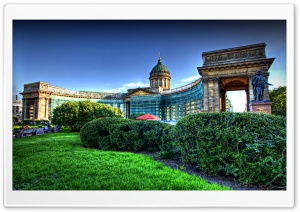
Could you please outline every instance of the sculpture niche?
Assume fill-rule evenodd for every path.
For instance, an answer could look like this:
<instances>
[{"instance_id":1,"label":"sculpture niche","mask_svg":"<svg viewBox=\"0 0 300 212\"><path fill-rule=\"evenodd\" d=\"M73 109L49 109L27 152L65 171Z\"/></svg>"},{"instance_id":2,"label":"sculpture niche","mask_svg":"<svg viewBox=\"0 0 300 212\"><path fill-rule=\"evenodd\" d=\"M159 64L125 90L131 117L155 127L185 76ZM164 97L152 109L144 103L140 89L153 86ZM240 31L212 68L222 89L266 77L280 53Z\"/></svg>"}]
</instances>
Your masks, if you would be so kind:
<instances>
[{"instance_id":1,"label":"sculpture niche","mask_svg":"<svg viewBox=\"0 0 300 212\"><path fill-rule=\"evenodd\" d=\"M262 74L261 70L258 70L256 74L252 79L252 83L254 95L254 101L264 101L264 90L265 84L273 86L271 85L273 84L268 83L265 78Z\"/></svg>"}]
</instances>

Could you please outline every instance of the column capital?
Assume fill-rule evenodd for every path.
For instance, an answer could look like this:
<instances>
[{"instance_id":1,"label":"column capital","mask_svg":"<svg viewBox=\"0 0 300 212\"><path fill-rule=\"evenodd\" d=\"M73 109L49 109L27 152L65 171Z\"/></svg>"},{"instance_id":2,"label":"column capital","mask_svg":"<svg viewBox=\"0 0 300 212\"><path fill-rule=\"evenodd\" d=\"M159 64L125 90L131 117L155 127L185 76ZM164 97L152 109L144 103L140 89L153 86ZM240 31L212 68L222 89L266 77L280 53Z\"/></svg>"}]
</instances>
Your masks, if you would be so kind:
<instances>
[{"instance_id":1,"label":"column capital","mask_svg":"<svg viewBox=\"0 0 300 212\"><path fill-rule=\"evenodd\" d=\"M202 78L203 83L207 83L208 82L208 78Z\"/></svg>"},{"instance_id":2,"label":"column capital","mask_svg":"<svg viewBox=\"0 0 300 212\"><path fill-rule=\"evenodd\" d=\"M220 80L220 78L219 77L215 77L211 79L215 82L219 82Z\"/></svg>"}]
</instances>

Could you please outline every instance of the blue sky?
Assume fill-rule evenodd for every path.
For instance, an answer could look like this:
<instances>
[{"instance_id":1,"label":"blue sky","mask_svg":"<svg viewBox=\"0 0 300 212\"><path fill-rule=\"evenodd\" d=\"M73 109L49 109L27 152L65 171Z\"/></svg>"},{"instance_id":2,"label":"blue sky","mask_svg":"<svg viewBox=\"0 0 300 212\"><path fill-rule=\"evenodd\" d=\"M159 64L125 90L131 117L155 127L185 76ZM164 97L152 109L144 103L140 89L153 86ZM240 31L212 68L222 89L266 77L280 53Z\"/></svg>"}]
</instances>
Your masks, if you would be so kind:
<instances>
[{"instance_id":1,"label":"blue sky","mask_svg":"<svg viewBox=\"0 0 300 212\"><path fill-rule=\"evenodd\" d=\"M158 52L160 52L163 64L168 68L171 74L171 89L190 83L199 75L196 67L202 66L202 52L210 51L260 43L266 43L266 54L268 58L276 58L269 71L270 73L269 82L275 85L269 89L286 85L286 21L272 20L257 21L243 20L230 21L224 20L215 21L205 20L168 20L164 21L144 20L131 21L127 20L88 21L80 20L65 21L29 20L18 20L13 22L13 96L23 91L24 84L40 81L47 82L52 85L76 91L84 90L91 91L101 91L124 92L130 88L149 86L149 74L152 68L157 64Z\"/></svg>"}]
</instances>

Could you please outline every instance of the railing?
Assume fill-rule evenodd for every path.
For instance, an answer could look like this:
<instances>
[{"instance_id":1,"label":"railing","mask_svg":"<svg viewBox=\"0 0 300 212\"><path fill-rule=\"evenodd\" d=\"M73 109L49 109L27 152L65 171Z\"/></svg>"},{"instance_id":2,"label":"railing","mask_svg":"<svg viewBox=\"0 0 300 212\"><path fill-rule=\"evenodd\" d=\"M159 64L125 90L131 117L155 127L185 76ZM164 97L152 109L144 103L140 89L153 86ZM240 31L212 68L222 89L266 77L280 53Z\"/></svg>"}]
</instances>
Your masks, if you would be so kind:
<instances>
[{"instance_id":1,"label":"railing","mask_svg":"<svg viewBox=\"0 0 300 212\"><path fill-rule=\"evenodd\" d=\"M76 91L69 90L67 89L53 88L49 87L49 89L47 89L51 92L55 93L68 94L80 94Z\"/></svg>"},{"instance_id":2,"label":"railing","mask_svg":"<svg viewBox=\"0 0 300 212\"><path fill-rule=\"evenodd\" d=\"M110 98L117 99L122 97L123 93L112 93L100 92L82 91L74 91L65 89L53 88L49 88L49 91L58 94L70 94L75 95L79 97L83 97L98 98Z\"/></svg>"}]
</instances>

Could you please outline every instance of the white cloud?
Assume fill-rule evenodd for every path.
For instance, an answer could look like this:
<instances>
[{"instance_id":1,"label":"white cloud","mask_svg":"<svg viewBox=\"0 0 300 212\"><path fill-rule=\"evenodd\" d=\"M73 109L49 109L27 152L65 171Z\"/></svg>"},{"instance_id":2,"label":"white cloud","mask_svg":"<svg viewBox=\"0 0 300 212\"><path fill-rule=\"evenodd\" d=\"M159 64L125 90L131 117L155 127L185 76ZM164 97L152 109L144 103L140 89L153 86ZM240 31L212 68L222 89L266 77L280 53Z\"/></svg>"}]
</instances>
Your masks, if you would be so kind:
<instances>
[{"instance_id":1,"label":"white cloud","mask_svg":"<svg viewBox=\"0 0 300 212\"><path fill-rule=\"evenodd\" d=\"M141 87L149 87L149 83L137 82L133 83L131 83L125 84L121 87L115 89L103 90L102 91L102 92L106 92L121 93L127 92L128 89L131 89Z\"/></svg>"},{"instance_id":2,"label":"white cloud","mask_svg":"<svg viewBox=\"0 0 300 212\"><path fill-rule=\"evenodd\" d=\"M200 78L200 77L198 74L197 76L193 76L185 79L180 80L183 82L189 82L194 81Z\"/></svg>"}]
</instances>

